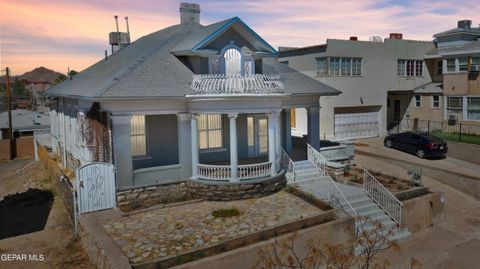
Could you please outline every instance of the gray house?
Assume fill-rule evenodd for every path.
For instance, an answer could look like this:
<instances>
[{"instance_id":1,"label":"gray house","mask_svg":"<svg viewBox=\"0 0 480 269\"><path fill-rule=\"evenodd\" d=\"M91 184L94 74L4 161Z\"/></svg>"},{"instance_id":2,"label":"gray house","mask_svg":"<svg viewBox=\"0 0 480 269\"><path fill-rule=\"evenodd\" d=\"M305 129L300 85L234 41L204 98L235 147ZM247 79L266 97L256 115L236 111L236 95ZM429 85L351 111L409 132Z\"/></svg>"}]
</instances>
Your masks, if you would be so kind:
<instances>
[{"instance_id":1,"label":"gray house","mask_svg":"<svg viewBox=\"0 0 480 269\"><path fill-rule=\"evenodd\" d=\"M308 112L308 142L315 148L319 149L319 98L340 94L335 89L277 62L277 51L237 17L204 26L199 23L199 5L182 3L180 8L181 14L181 23L144 36L105 59L98 62L72 78L48 90L48 95L57 97L57 107L52 109L52 147L67 165L74 168L92 161L112 162L116 169L116 187L118 191L162 185L190 180L199 184L218 182L225 184L267 180L281 176L280 160L283 148L288 153L291 149L290 109L304 107Z\"/></svg>"}]
</instances>

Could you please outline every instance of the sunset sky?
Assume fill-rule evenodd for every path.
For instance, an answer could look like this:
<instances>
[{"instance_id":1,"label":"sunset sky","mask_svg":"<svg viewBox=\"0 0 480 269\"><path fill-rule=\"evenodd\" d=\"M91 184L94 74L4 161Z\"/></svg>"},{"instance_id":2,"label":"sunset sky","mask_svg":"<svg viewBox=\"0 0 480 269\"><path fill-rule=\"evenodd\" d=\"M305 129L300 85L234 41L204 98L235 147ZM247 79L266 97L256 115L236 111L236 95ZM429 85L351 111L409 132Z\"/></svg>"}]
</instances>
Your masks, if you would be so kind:
<instances>
[{"instance_id":1,"label":"sunset sky","mask_svg":"<svg viewBox=\"0 0 480 269\"><path fill-rule=\"evenodd\" d=\"M369 36L387 37L390 32L401 32L408 39L431 40L433 34L456 27L457 20L471 19L476 27L480 22L480 2L472 0L416 0L359 0L355 1L293 0L236 0L230 1L208 0L192 1L201 5L201 24L207 24L231 17L238 16L273 46L306 46L324 43L327 38L339 38L346 39L350 36L358 36L360 40L368 40ZM108 48L108 33L115 30L113 15L119 14L121 31L125 31L124 15L129 17L132 40L179 22L179 1L169 0L114 0L110 1L92 0L0 0L0 57L1 69L9 66L15 76L39 66L43 66L65 73L68 67L80 71L104 57L104 50Z\"/></svg>"}]
</instances>

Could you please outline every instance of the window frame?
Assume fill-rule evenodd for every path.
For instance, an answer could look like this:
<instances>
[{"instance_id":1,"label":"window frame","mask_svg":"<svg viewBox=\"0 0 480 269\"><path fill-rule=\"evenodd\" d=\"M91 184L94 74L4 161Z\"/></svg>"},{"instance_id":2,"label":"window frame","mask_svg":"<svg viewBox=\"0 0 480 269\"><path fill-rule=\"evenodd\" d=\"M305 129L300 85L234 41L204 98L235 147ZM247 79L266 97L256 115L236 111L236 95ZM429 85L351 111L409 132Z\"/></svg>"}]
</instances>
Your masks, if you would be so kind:
<instances>
[{"instance_id":1,"label":"window frame","mask_svg":"<svg viewBox=\"0 0 480 269\"><path fill-rule=\"evenodd\" d=\"M136 159L139 158L147 157L149 156L148 135L147 129L148 131L146 116L144 115L132 115L130 121L130 126L131 152L132 158ZM144 150L145 151L140 154L135 154L133 150L134 149L133 145L134 143L133 138L136 137L140 137L143 136L144 138ZM143 132L138 132L136 131L141 131L138 127L134 129L135 119L136 118L143 118Z\"/></svg>"},{"instance_id":2,"label":"window frame","mask_svg":"<svg viewBox=\"0 0 480 269\"><path fill-rule=\"evenodd\" d=\"M423 77L424 75L424 62L423 60L415 59L398 59L397 62L397 76L400 77Z\"/></svg>"},{"instance_id":3,"label":"window frame","mask_svg":"<svg viewBox=\"0 0 480 269\"><path fill-rule=\"evenodd\" d=\"M326 57L317 57L315 65L316 72L316 76L322 77L326 76L337 77L362 77L363 62L363 58L359 57L347 57L329 56Z\"/></svg>"},{"instance_id":4,"label":"window frame","mask_svg":"<svg viewBox=\"0 0 480 269\"><path fill-rule=\"evenodd\" d=\"M416 108L421 108L422 106L422 100L421 95L414 95L414 104ZM418 96L418 101L417 99Z\"/></svg>"},{"instance_id":5,"label":"window frame","mask_svg":"<svg viewBox=\"0 0 480 269\"><path fill-rule=\"evenodd\" d=\"M440 108L440 95L432 95L431 98L431 108L438 109ZM435 100L435 97L439 98L437 99L439 100Z\"/></svg>"},{"instance_id":6,"label":"window frame","mask_svg":"<svg viewBox=\"0 0 480 269\"><path fill-rule=\"evenodd\" d=\"M480 114L480 96L467 96L466 99L466 119L469 121L480 121L480 117L479 115L478 119L474 119L470 118L471 111L479 111L476 113ZM479 106L477 107L470 107L472 98L473 99L475 99L479 100Z\"/></svg>"},{"instance_id":7,"label":"window frame","mask_svg":"<svg viewBox=\"0 0 480 269\"><path fill-rule=\"evenodd\" d=\"M197 125L198 147L201 152L210 151L223 150L225 149L224 132L224 124L222 114L199 114L197 120L198 121ZM221 145L217 147L210 147L210 133L214 132L216 131L220 131L220 141ZM219 119L219 123L220 127L218 128L210 128L210 124L209 115L218 115ZM206 140L207 146L203 148L201 147L201 143L200 136L202 132L206 133ZM201 121L201 117L205 117L206 121L205 122L206 128L202 130L200 122Z\"/></svg>"}]
</instances>

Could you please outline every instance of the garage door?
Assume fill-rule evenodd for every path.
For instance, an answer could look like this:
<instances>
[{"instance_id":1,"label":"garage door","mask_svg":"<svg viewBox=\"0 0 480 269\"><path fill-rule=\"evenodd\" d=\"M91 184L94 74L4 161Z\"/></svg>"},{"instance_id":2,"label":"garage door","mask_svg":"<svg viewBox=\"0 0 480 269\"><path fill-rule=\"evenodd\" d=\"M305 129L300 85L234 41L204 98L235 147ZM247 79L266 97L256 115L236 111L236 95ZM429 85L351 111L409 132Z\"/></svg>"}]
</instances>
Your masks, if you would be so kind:
<instances>
[{"instance_id":1,"label":"garage door","mask_svg":"<svg viewBox=\"0 0 480 269\"><path fill-rule=\"evenodd\" d=\"M335 140L345 140L359 138L374 137L379 135L379 112L367 112L363 113L335 113Z\"/></svg>"}]
</instances>

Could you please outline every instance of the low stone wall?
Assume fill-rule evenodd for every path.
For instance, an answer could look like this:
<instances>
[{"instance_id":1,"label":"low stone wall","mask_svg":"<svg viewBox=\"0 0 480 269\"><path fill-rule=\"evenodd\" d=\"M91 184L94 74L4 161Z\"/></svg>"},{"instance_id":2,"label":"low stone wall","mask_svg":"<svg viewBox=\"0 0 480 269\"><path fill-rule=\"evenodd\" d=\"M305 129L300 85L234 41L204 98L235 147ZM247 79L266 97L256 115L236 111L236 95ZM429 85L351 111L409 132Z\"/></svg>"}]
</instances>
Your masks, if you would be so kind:
<instances>
[{"instance_id":1,"label":"low stone wall","mask_svg":"<svg viewBox=\"0 0 480 269\"><path fill-rule=\"evenodd\" d=\"M131 267L127 258L115 244L111 238L106 233L102 225L97 221L95 217L89 214L81 214L79 217L79 236L82 247L86 251L90 261L97 269L130 269Z\"/></svg>"},{"instance_id":2,"label":"low stone wall","mask_svg":"<svg viewBox=\"0 0 480 269\"><path fill-rule=\"evenodd\" d=\"M255 263L260 259L258 255L261 249L264 249L273 245L275 241L291 243L289 239L295 233L295 239L292 244L296 254L300 257L305 257L309 242L316 243L322 245L326 243L335 245L346 244L352 239L352 231L355 227L354 218L346 217L297 231L298 232L285 234L265 241L260 242L212 256L178 266L174 268L181 269L222 269L227 268L232 269L255 268ZM152 266L145 266L144 268L159 268Z\"/></svg>"},{"instance_id":3,"label":"low stone wall","mask_svg":"<svg viewBox=\"0 0 480 269\"><path fill-rule=\"evenodd\" d=\"M131 210L149 207L158 204L164 204L184 201L190 199L188 195L187 187L185 182L179 182L181 183L176 183L152 186L139 187L120 191L117 192L117 206L123 211L129 211Z\"/></svg>"},{"instance_id":4,"label":"low stone wall","mask_svg":"<svg viewBox=\"0 0 480 269\"><path fill-rule=\"evenodd\" d=\"M218 201L225 201L245 199L256 198L271 194L281 190L286 184L285 176L282 173L282 175L261 180L252 181L248 183L244 182L220 182L196 180L187 181L188 194L191 198Z\"/></svg>"},{"instance_id":5,"label":"low stone wall","mask_svg":"<svg viewBox=\"0 0 480 269\"><path fill-rule=\"evenodd\" d=\"M404 207L403 206L401 227L407 228L410 232L414 233L424 229L430 227L446 218L445 212L444 205L441 200L441 193L429 193L410 199L403 201Z\"/></svg>"}]
</instances>

